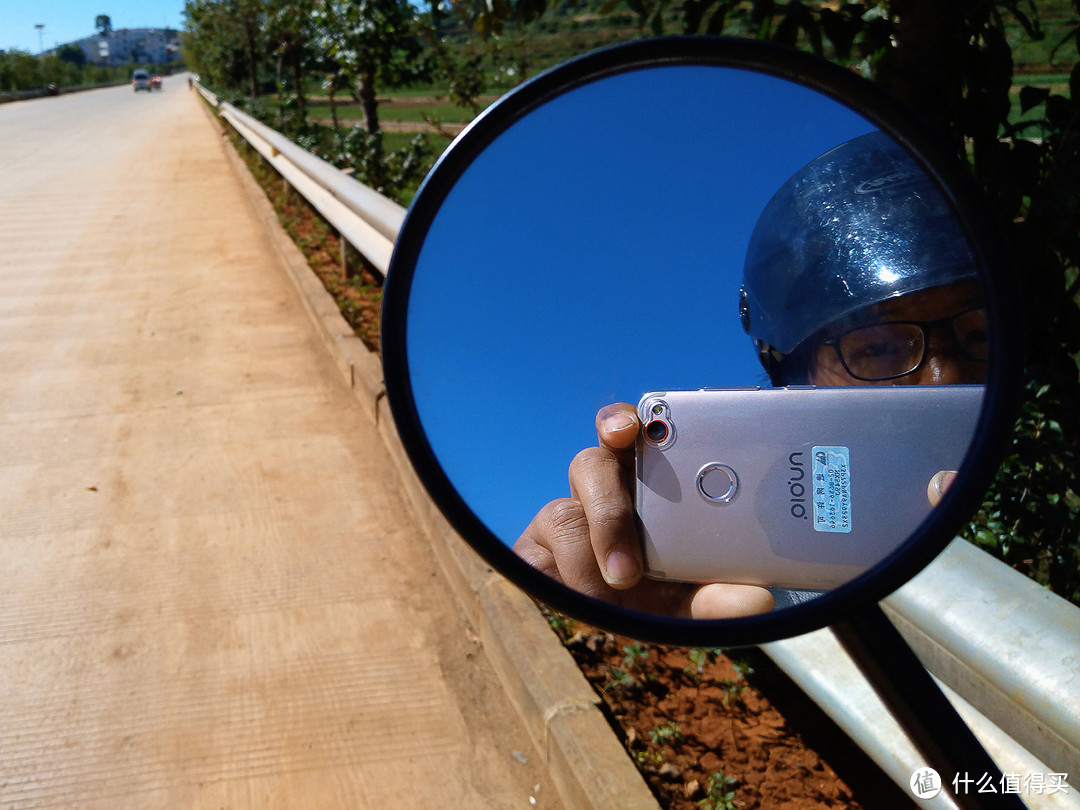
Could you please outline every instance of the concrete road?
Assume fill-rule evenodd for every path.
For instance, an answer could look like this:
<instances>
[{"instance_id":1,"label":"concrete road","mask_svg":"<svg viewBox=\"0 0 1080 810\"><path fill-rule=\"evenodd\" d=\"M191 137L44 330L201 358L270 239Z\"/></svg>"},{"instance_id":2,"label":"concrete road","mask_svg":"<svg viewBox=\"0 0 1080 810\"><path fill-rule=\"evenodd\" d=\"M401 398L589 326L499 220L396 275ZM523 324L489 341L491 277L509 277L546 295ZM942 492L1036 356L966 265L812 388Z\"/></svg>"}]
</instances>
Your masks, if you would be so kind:
<instances>
[{"instance_id":1,"label":"concrete road","mask_svg":"<svg viewBox=\"0 0 1080 810\"><path fill-rule=\"evenodd\" d=\"M556 793L440 575L372 424L345 391L224 157L220 138L181 77L151 95L118 88L0 106L0 807L526 808L559 806Z\"/></svg>"}]
</instances>

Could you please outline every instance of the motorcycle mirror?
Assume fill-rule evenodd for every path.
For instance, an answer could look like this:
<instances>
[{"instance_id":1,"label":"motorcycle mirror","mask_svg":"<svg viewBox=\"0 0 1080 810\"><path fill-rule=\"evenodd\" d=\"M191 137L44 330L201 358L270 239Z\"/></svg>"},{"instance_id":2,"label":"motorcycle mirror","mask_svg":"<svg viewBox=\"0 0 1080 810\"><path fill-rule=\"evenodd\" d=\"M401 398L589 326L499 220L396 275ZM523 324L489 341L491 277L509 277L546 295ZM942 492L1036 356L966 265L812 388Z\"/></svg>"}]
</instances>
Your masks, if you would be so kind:
<instances>
[{"instance_id":1,"label":"motorcycle mirror","mask_svg":"<svg viewBox=\"0 0 1080 810\"><path fill-rule=\"evenodd\" d=\"M384 290L382 349L387 395L402 443L422 483L451 524L491 566L543 603L594 625L645 640L700 646L756 644L824 627L889 594L929 563L970 517L997 466L1012 422L1022 351L1016 297L1000 236L964 166L912 115L866 81L823 60L757 41L707 37L652 38L587 54L542 73L500 99L459 136L425 179L400 230ZM735 556L766 557L741 566L738 581L783 585L767 567L779 558L808 571L839 564L841 572L809 599L787 598L784 606L749 617L696 620L568 584L572 576L548 576L514 553L515 541L545 503L569 494L566 469L577 452L595 443L597 409L649 393L759 387L776 402L746 328L738 303L752 234L767 205L807 166L838 147L871 135L903 154L925 197L939 195L949 219L923 231L955 230L969 256L967 281L985 314L982 385L937 413L964 416L951 421L902 410L892 450L872 446L894 404L911 397L912 385L805 389L819 423L834 427L804 441L808 461L822 448L849 444L850 485L836 496L873 536L874 553L859 555L832 515L825 531L788 534L776 527L757 477L778 479L781 514L791 515L792 486L771 461L739 467L722 451L702 450L660 470L675 484L666 504L681 533L705 548L676 579L690 579L732 533L706 525L740 502L749 538L734 541ZM749 456L808 423L806 413L764 408L735 424L713 409L697 436L665 398L675 430L673 447L700 449L733 423ZM885 261L858 238L867 263L836 290L790 291L782 324L809 322L870 283L888 283L918 270ZM947 423L958 474L936 507L907 479L923 475L915 445ZM842 219L841 190L852 200L859 184L842 180L833 195L802 202L851 259L851 231L867 224ZM908 482L902 495L873 489L871 468ZM649 482L640 461L634 490L640 508L664 486ZM888 319L934 321L924 338L946 321L931 307ZM773 223L764 244L792 240L798 230ZM861 177L871 191L898 178L881 171ZM881 221L912 241L912 220ZM901 284L884 295L886 314L905 291ZM792 256L820 255L820 247L805 242ZM841 462L823 461L818 473L835 474ZM642 435L638 446L662 452L654 440Z\"/></svg>"}]
</instances>

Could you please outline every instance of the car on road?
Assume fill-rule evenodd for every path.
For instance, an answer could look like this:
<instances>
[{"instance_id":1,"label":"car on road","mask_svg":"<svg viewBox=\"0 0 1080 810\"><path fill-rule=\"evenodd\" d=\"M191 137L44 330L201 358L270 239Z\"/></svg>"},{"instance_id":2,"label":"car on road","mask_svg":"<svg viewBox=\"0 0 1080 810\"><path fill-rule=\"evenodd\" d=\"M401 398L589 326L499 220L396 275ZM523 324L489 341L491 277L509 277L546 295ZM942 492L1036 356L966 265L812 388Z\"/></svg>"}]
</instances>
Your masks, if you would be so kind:
<instances>
[{"instance_id":1,"label":"car on road","mask_svg":"<svg viewBox=\"0 0 1080 810\"><path fill-rule=\"evenodd\" d=\"M145 90L150 92L152 89L150 78L148 71L141 69L136 69L132 75L132 83L134 91Z\"/></svg>"}]
</instances>

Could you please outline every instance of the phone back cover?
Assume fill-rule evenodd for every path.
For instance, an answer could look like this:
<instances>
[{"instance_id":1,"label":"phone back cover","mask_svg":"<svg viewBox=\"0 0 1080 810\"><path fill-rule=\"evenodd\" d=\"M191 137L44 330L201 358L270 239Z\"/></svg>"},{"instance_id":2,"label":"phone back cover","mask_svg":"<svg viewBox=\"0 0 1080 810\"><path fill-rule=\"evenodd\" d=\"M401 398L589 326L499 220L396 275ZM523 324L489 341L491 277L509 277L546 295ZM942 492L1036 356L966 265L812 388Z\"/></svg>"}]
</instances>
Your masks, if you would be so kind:
<instances>
[{"instance_id":1,"label":"phone back cover","mask_svg":"<svg viewBox=\"0 0 1080 810\"><path fill-rule=\"evenodd\" d=\"M792 588L825 589L840 585L874 565L905 540L930 512L926 485L939 470L957 470L973 437L984 393L982 385L672 391L645 395L638 407L645 422L647 405L661 396L675 434L664 450L639 437L636 498L647 572L653 578L697 582L720 581ZM738 483L728 501L710 500L698 487L702 472L724 467Z\"/></svg>"}]
</instances>

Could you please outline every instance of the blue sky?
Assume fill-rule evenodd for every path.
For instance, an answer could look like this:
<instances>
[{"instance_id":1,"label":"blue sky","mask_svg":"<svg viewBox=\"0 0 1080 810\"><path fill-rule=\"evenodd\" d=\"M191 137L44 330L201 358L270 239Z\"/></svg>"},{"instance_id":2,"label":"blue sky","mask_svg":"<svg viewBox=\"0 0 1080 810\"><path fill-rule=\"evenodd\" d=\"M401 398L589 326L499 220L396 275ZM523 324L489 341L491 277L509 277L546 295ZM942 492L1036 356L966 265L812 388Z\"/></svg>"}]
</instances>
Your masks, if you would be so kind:
<instances>
[{"instance_id":1,"label":"blue sky","mask_svg":"<svg viewBox=\"0 0 1080 810\"><path fill-rule=\"evenodd\" d=\"M46 49L77 40L94 33L96 16L103 14L110 16L114 29L127 28L182 28L184 0L38 0L32 3L25 0L0 0L0 50L21 49L35 54L39 52L39 32L34 26L39 23L44 24L40 39Z\"/></svg>"},{"instance_id":2,"label":"blue sky","mask_svg":"<svg viewBox=\"0 0 1080 810\"><path fill-rule=\"evenodd\" d=\"M510 545L544 503L569 493L566 469L577 451L596 442L594 419L598 408L617 401L635 403L648 391L761 385L766 378L738 316L738 295L748 237L769 198L796 170L830 148L873 129L865 119L806 88L778 79L724 67L662 67L608 77L575 89L529 112L472 162L450 192L424 237L409 297L409 375L424 431L446 475L474 513L503 541Z\"/></svg>"}]
</instances>

